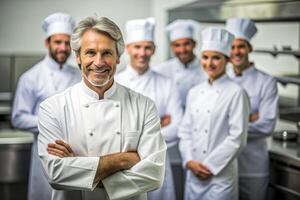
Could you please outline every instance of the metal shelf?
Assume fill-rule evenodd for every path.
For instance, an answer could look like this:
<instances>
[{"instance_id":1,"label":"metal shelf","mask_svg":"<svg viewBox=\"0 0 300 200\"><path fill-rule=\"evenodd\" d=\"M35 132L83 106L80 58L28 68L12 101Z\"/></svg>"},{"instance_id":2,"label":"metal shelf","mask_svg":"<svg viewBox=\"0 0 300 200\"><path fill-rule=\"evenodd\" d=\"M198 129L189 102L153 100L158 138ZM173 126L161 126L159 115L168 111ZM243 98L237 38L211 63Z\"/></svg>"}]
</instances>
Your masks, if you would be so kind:
<instances>
[{"instance_id":1,"label":"metal shelf","mask_svg":"<svg viewBox=\"0 0 300 200\"><path fill-rule=\"evenodd\" d=\"M278 82L285 86L285 85L289 84L293 84L300 85L300 75L290 75L286 76L281 76L275 77Z\"/></svg>"},{"instance_id":2,"label":"metal shelf","mask_svg":"<svg viewBox=\"0 0 300 200\"><path fill-rule=\"evenodd\" d=\"M274 57L276 57L280 54L285 55L293 55L295 58L300 59L300 51L286 50L277 50L277 48L272 49L274 50L268 49L256 49L252 52L259 53L265 53L270 54Z\"/></svg>"}]
</instances>

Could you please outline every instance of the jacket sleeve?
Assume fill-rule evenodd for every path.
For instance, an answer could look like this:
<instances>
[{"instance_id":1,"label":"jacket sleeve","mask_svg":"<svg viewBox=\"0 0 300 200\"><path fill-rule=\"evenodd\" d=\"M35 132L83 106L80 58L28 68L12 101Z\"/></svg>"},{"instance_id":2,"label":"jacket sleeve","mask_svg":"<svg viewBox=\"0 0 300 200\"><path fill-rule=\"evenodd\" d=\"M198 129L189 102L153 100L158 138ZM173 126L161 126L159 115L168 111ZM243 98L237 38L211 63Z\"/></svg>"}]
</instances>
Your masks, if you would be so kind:
<instances>
[{"instance_id":1,"label":"jacket sleeve","mask_svg":"<svg viewBox=\"0 0 300 200\"><path fill-rule=\"evenodd\" d=\"M190 91L187 97L186 108L186 109L181 123L178 131L179 143L179 149L181 154L182 160L183 168L185 168L187 162L193 159L192 154L192 148L193 144L192 137L192 130L191 132L193 121L192 122L191 105L192 100L191 93Z\"/></svg>"},{"instance_id":2,"label":"jacket sleeve","mask_svg":"<svg viewBox=\"0 0 300 200\"><path fill-rule=\"evenodd\" d=\"M16 128L27 130L31 132L36 133L38 132L37 124L38 122L37 117L38 116L34 114L35 107L37 102L36 98L34 94L34 87L26 77L27 76L21 76L18 83L17 89L15 95L12 112L12 117L11 121L13 126Z\"/></svg>"},{"instance_id":3,"label":"jacket sleeve","mask_svg":"<svg viewBox=\"0 0 300 200\"><path fill-rule=\"evenodd\" d=\"M206 165L213 174L213 175L217 175L221 171L240 153L241 149L245 147L246 143L248 123L249 114L250 106L248 97L244 91L240 90L240 92L238 92L234 95L230 105L228 116L229 124L229 130L228 135L224 141L219 145L203 160L203 164Z\"/></svg>"},{"instance_id":4,"label":"jacket sleeve","mask_svg":"<svg viewBox=\"0 0 300 200\"><path fill-rule=\"evenodd\" d=\"M63 132L63 129L58 119L58 113L59 115L58 108L54 101L49 101L47 100L41 103L39 112L38 121L39 134L38 137L38 153L47 178L49 182L54 189L65 190L92 190L96 187L97 183L94 183L94 178L96 174L97 168L99 161L99 157L69 157L61 158L48 154L47 149L48 144L53 142L58 139L65 141L66 138Z\"/></svg>"},{"instance_id":5,"label":"jacket sleeve","mask_svg":"<svg viewBox=\"0 0 300 200\"><path fill-rule=\"evenodd\" d=\"M178 138L177 134L180 122L181 122L182 117L183 113L181 100L177 89L173 83L168 89L169 93L168 99L166 100L167 104L166 110L166 114L169 114L171 117L171 123L168 125L162 128L162 134L169 148L178 142Z\"/></svg>"},{"instance_id":6,"label":"jacket sleeve","mask_svg":"<svg viewBox=\"0 0 300 200\"><path fill-rule=\"evenodd\" d=\"M273 131L275 127L277 118L278 116L278 94L276 80L272 78L266 81L262 89L261 90L261 94L258 111L259 112L259 116L258 120L253 122L249 122L248 137L265 137L270 135Z\"/></svg>"},{"instance_id":7,"label":"jacket sleeve","mask_svg":"<svg viewBox=\"0 0 300 200\"><path fill-rule=\"evenodd\" d=\"M143 127L143 131L139 142L137 151L138 151L141 161L131 168L132 169L120 171L106 178L102 182L110 199L128 199L141 193L147 192L158 188L162 183L164 178L165 168L166 145L160 132L160 120L157 111L153 102L149 100L145 108L145 119Z\"/></svg>"}]
</instances>

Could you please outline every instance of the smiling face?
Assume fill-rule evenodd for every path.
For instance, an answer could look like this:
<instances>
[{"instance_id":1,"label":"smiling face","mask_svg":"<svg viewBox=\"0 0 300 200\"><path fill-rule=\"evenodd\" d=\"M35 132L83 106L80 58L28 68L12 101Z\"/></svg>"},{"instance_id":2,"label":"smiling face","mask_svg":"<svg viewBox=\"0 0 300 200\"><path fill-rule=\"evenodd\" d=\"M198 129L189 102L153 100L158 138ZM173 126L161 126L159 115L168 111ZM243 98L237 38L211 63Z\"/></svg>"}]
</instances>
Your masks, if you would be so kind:
<instances>
[{"instance_id":1,"label":"smiling face","mask_svg":"<svg viewBox=\"0 0 300 200\"><path fill-rule=\"evenodd\" d=\"M252 49L248 42L246 40L240 39L234 39L233 44L232 42L231 54L230 59L234 67L240 69L241 71L245 69L250 65L249 62L248 54L252 51Z\"/></svg>"},{"instance_id":2,"label":"smiling face","mask_svg":"<svg viewBox=\"0 0 300 200\"><path fill-rule=\"evenodd\" d=\"M228 59L221 53L213 51L203 51L201 57L201 64L204 69L208 75L210 81L213 81L217 79L224 74L225 74L226 65L228 61Z\"/></svg>"},{"instance_id":3,"label":"smiling face","mask_svg":"<svg viewBox=\"0 0 300 200\"><path fill-rule=\"evenodd\" d=\"M171 49L172 51L175 55L183 64L187 64L193 60L195 56L193 52L194 49L196 44L195 44L194 40L193 40L189 38L184 38L176 40L171 43Z\"/></svg>"},{"instance_id":4,"label":"smiling face","mask_svg":"<svg viewBox=\"0 0 300 200\"><path fill-rule=\"evenodd\" d=\"M66 34L55 34L51 36L45 41L45 45L47 49L48 48L50 56L55 60L58 64L63 65L67 60L70 55L71 51L70 42L70 36Z\"/></svg>"},{"instance_id":5,"label":"smiling face","mask_svg":"<svg viewBox=\"0 0 300 200\"><path fill-rule=\"evenodd\" d=\"M77 63L81 65L83 77L87 85L91 84L96 87L106 87L111 85L113 81L113 77L115 73L116 69L116 65L120 63L119 57L117 54L116 46L116 42L107 35L103 33L97 32L93 30L87 30L83 35L81 39L81 46L79 54L76 57Z\"/></svg>"},{"instance_id":6,"label":"smiling face","mask_svg":"<svg viewBox=\"0 0 300 200\"><path fill-rule=\"evenodd\" d=\"M152 41L142 41L140 42L135 42L127 45L126 47L128 54L130 58L130 63L133 68L140 74L142 74L148 69L150 60L155 51L155 47Z\"/></svg>"}]
</instances>

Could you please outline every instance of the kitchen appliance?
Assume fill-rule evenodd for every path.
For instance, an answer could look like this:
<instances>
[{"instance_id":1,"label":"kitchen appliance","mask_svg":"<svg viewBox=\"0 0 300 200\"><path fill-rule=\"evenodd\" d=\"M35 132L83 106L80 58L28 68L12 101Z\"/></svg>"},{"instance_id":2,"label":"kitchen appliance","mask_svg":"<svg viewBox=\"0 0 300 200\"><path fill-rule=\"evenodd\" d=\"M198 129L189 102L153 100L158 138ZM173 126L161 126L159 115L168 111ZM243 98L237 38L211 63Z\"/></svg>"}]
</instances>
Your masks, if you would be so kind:
<instances>
[{"instance_id":1,"label":"kitchen appliance","mask_svg":"<svg viewBox=\"0 0 300 200\"><path fill-rule=\"evenodd\" d=\"M298 133L297 131L293 131L285 130L283 131L277 131L273 133L273 138L277 140L286 141L296 141L298 138Z\"/></svg>"},{"instance_id":2,"label":"kitchen appliance","mask_svg":"<svg viewBox=\"0 0 300 200\"><path fill-rule=\"evenodd\" d=\"M0 158L1 162L0 169L0 199L10 200L21 199L27 199L27 191L29 170L30 164L31 152L31 148L33 140L33 134L15 130L10 130L0 130Z\"/></svg>"}]
</instances>

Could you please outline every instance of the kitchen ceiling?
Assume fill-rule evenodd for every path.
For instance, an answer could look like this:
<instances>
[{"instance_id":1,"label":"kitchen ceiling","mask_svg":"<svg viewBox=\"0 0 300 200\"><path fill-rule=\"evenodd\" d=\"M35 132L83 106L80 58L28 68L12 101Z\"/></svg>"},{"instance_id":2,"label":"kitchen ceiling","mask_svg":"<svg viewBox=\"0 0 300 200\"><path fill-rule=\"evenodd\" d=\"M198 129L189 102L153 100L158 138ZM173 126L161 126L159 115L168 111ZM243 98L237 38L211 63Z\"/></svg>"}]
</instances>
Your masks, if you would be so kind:
<instances>
[{"instance_id":1,"label":"kitchen ceiling","mask_svg":"<svg viewBox=\"0 0 300 200\"><path fill-rule=\"evenodd\" d=\"M169 10L169 22L179 18L184 19L194 19L203 22L223 22L227 19L233 17L241 17L250 18L256 21L264 22L277 21L300 21L300 0L200 0Z\"/></svg>"}]
</instances>

